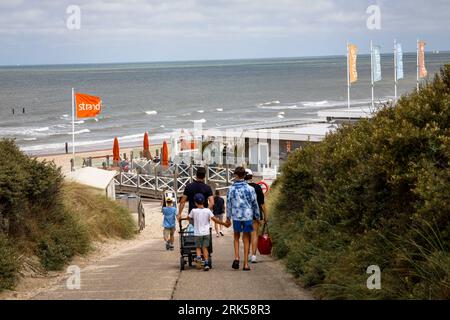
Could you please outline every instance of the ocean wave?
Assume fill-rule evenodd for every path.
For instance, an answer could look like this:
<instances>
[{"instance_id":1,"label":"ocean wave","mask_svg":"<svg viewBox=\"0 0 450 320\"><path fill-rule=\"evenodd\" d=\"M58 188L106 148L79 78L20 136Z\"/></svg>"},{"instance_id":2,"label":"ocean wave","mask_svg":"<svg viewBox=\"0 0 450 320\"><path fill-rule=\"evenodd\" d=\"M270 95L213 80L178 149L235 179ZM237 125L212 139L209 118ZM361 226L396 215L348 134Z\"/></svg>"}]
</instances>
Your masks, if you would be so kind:
<instances>
[{"instance_id":1,"label":"ocean wave","mask_svg":"<svg viewBox=\"0 0 450 320\"><path fill-rule=\"evenodd\" d=\"M280 101L276 100L274 101L266 102L261 105L266 106L268 106L277 105L281 103Z\"/></svg>"},{"instance_id":2,"label":"ocean wave","mask_svg":"<svg viewBox=\"0 0 450 320\"><path fill-rule=\"evenodd\" d=\"M208 121L205 119L200 119L198 120L190 120L191 122L196 123L205 123Z\"/></svg>"},{"instance_id":3,"label":"ocean wave","mask_svg":"<svg viewBox=\"0 0 450 320\"><path fill-rule=\"evenodd\" d=\"M306 107L320 107L329 106L333 106L333 103L331 103L327 100L322 100L324 101L318 101L314 102L310 101L301 102L302 105Z\"/></svg>"},{"instance_id":4,"label":"ocean wave","mask_svg":"<svg viewBox=\"0 0 450 320\"><path fill-rule=\"evenodd\" d=\"M257 107L261 109L276 110L292 110L299 109L298 105L275 105L277 106L271 105L272 106L265 105L261 105Z\"/></svg>"},{"instance_id":5,"label":"ocean wave","mask_svg":"<svg viewBox=\"0 0 450 320\"><path fill-rule=\"evenodd\" d=\"M154 110L150 110L152 111L146 111L144 112L148 115L154 115L158 114L158 112Z\"/></svg>"},{"instance_id":6,"label":"ocean wave","mask_svg":"<svg viewBox=\"0 0 450 320\"><path fill-rule=\"evenodd\" d=\"M83 130L75 131L73 134L77 135L85 133L89 133L92 132L88 129L81 129ZM72 132L70 132L66 134L72 135Z\"/></svg>"},{"instance_id":7,"label":"ocean wave","mask_svg":"<svg viewBox=\"0 0 450 320\"><path fill-rule=\"evenodd\" d=\"M216 108L216 111L221 112L223 112L223 108Z\"/></svg>"},{"instance_id":8,"label":"ocean wave","mask_svg":"<svg viewBox=\"0 0 450 320\"><path fill-rule=\"evenodd\" d=\"M50 128L49 127L29 128L20 127L17 127L13 128L0 128L0 136L14 136L12 137L19 136L40 136L49 135Z\"/></svg>"},{"instance_id":9,"label":"ocean wave","mask_svg":"<svg viewBox=\"0 0 450 320\"><path fill-rule=\"evenodd\" d=\"M64 141L59 143L52 143L21 147L22 151L33 154L44 154L50 152L63 152L65 147ZM97 140L79 141L75 141L75 148L81 148L95 150L99 148L110 148L112 149L114 138ZM143 139L144 133L139 133L141 134L136 134L118 137L119 143L128 144L133 144L136 142L141 142ZM152 143L160 143L164 140L170 139L170 134L159 134L150 136Z\"/></svg>"},{"instance_id":10,"label":"ocean wave","mask_svg":"<svg viewBox=\"0 0 450 320\"><path fill-rule=\"evenodd\" d=\"M51 129L48 127L42 127L40 128L32 129L29 131L39 132L43 132L48 131Z\"/></svg>"},{"instance_id":11,"label":"ocean wave","mask_svg":"<svg viewBox=\"0 0 450 320\"><path fill-rule=\"evenodd\" d=\"M306 108L326 108L343 107L347 107L349 101L345 100L335 101L325 100L321 100L323 101L304 101L300 104ZM371 103L371 99L353 99L355 100L351 100L351 106L357 106L370 105ZM376 103L385 103L389 101L389 97L387 97L380 99L376 100Z\"/></svg>"},{"instance_id":12,"label":"ocean wave","mask_svg":"<svg viewBox=\"0 0 450 320\"><path fill-rule=\"evenodd\" d=\"M197 113L204 113L204 110L197 110Z\"/></svg>"}]
</instances>

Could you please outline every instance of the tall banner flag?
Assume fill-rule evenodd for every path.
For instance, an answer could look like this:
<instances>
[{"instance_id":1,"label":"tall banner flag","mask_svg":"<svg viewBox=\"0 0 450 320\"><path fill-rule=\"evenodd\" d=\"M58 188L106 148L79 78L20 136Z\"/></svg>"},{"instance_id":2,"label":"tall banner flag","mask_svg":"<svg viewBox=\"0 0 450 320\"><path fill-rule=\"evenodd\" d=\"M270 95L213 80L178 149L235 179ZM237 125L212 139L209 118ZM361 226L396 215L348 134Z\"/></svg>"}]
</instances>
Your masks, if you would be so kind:
<instances>
[{"instance_id":1,"label":"tall banner flag","mask_svg":"<svg viewBox=\"0 0 450 320\"><path fill-rule=\"evenodd\" d=\"M421 78L425 78L427 75L427 71L425 65L425 42L420 40L417 40L417 91L419 91L419 87L420 81Z\"/></svg>"},{"instance_id":2,"label":"tall banner flag","mask_svg":"<svg viewBox=\"0 0 450 320\"><path fill-rule=\"evenodd\" d=\"M374 46L371 40L371 78L372 100L372 107L374 107L374 83L382 80L381 73L381 46Z\"/></svg>"},{"instance_id":3,"label":"tall banner flag","mask_svg":"<svg viewBox=\"0 0 450 320\"><path fill-rule=\"evenodd\" d=\"M351 83L353 83L357 81L358 77L356 65L357 57L357 47L354 45L347 43L347 81L348 103L348 108L350 108L350 91Z\"/></svg>"},{"instance_id":4,"label":"tall banner flag","mask_svg":"<svg viewBox=\"0 0 450 320\"><path fill-rule=\"evenodd\" d=\"M380 81L382 80L381 71L381 46L373 46L373 81L376 82Z\"/></svg>"},{"instance_id":5,"label":"tall banner flag","mask_svg":"<svg viewBox=\"0 0 450 320\"><path fill-rule=\"evenodd\" d=\"M75 93L75 89L72 87L72 147L73 165L75 162L75 117L80 118L85 118L94 117L101 112L102 102L101 98L96 96L86 95L88 94Z\"/></svg>"},{"instance_id":6,"label":"tall banner flag","mask_svg":"<svg viewBox=\"0 0 450 320\"><path fill-rule=\"evenodd\" d=\"M102 101L100 97L88 95L87 94L75 93L76 113L76 118L85 118L94 117L98 115L101 111Z\"/></svg>"},{"instance_id":7,"label":"tall banner flag","mask_svg":"<svg viewBox=\"0 0 450 320\"><path fill-rule=\"evenodd\" d=\"M402 45L394 40L394 90L395 94L394 103L396 103L398 95L397 90L397 84L399 79L403 79L404 77L403 56L403 54Z\"/></svg>"},{"instance_id":8,"label":"tall banner flag","mask_svg":"<svg viewBox=\"0 0 450 320\"><path fill-rule=\"evenodd\" d=\"M402 45L399 43L397 43L395 47L396 57L395 59L396 63L396 80L399 80L404 78L403 56L403 54Z\"/></svg>"},{"instance_id":9,"label":"tall banner flag","mask_svg":"<svg viewBox=\"0 0 450 320\"><path fill-rule=\"evenodd\" d=\"M425 65L425 47L426 43L423 41L419 41L419 46L418 44L419 52L419 78L426 78L428 73Z\"/></svg>"},{"instance_id":10,"label":"tall banner flag","mask_svg":"<svg viewBox=\"0 0 450 320\"><path fill-rule=\"evenodd\" d=\"M358 78L357 67L357 57L358 49L356 45L350 44L348 45L349 57L349 65L350 83L352 83L357 82Z\"/></svg>"}]
</instances>

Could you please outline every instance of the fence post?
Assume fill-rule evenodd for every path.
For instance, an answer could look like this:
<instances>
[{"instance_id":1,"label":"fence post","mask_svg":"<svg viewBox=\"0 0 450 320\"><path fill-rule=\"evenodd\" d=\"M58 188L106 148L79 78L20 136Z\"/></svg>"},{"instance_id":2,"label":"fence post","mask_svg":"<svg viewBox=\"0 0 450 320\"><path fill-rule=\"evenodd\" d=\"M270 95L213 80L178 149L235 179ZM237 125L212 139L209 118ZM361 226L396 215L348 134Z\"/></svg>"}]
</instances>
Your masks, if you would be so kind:
<instances>
[{"instance_id":1,"label":"fence post","mask_svg":"<svg viewBox=\"0 0 450 320\"><path fill-rule=\"evenodd\" d=\"M193 181L193 164L191 163L189 167L189 173L190 183L194 182Z\"/></svg>"},{"instance_id":2,"label":"fence post","mask_svg":"<svg viewBox=\"0 0 450 320\"><path fill-rule=\"evenodd\" d=\"M174 191L177 198L178 198L178 174L179 170L178 169L178 165L175 165L174 176Z\"/></svg>"},{"instance_id":3,"label":"fence post","mask_svg":"<svg viewBox=\"0 0 450 320\"><path fill-rule=\"evenodd\" d=\"M209 181L209 168L208 164L205 164L206 173L205 182L207 185Z\"/></svg>"},{"instance_id":4,"label":"fence post","mask_svg":"<svg viewBox=\"0 0 450 320\"><path fill-rule=\"evenodd\" d=\"M154 168L155 184L155 194L154 192L155 198L157 198L158 192L158 179L157 168L159 167L155 166Z\"/></svg>"},{"instance_id":5,"label":"fence post","mask_svg":"<svg viewBox=\"0 0 450 320\"><path fill-rule=\"evenodd\" d=\"M71 171L74 171L74 159L72 159L74 158L70 159L71 169Z\"/></svg>"},{"instance_id":6,"label":"fence post","mask_svg":"<svg viewBox=\"0 0 450 320\"><path fill-rule=\"evenodd\" d=\"M136 173L137 177L137 181L136 190L137 195L139 195L140 178L140 174L138 173Z\"/></svg>"},{"instance_id":7,"label":"fence post","mask_svg":"<svg viewBox=\"0 0 450 320\"><path fill-rule=\"evenodd\" d=\"M229 165L227 162L226 167L226 186L229 186L230 185L229 180L230 180L229 177Z\"/></svg>"},{"instance_id":8,"label":"fence post","mask_svg":"<svg viewBox=\"0 0 450 320\"><path fill-rule=\"evenodd\" d=\"M109 167L110 166L109 155L107 155L106 158L106 165Z\"/></svg>"}]
</instances>

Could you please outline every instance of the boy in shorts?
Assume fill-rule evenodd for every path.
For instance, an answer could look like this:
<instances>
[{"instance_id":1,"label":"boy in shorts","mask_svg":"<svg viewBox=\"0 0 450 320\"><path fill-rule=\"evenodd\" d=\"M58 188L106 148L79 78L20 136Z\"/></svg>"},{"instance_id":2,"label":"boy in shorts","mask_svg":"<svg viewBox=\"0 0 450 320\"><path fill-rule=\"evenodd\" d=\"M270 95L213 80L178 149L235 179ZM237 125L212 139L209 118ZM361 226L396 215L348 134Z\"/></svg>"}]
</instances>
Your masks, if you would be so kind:
<instances>
[{"instance_id":1,"label":"boy in shorts","mask_svg":"<svg viewBox=\"0 0 450 320\"><path fill-rule=\"evenodd\" d=\"M164 240L166 244L166 250L174 250L174 235L175 229L176 213L176 209L173 205L173 199L167 196L166 201L166 205L162 210L164 219L163 220L163 225L164 229L163 234Z\"/></svg>"},{"instance_id":2,"label":"boy in shorts","mask_svg":"<svg viewBox=\"0 0 450 320\"><path fill-rule=\"evenodd\" d=\"M194 196L194 201L197 208L192 209L188 217L181 220L187 220L192 219L194 223L194 234L196 245L196 256L195 261L199 269L201 268L202 260L201 256L203 253L204 261L204 271L208 271L210 268L208 261L209 257L210 236L211 220L218 224L227 225L215 217L214 216L210 209L204 207L205 198L203 194L199 193Z\"/></svg>"}]
</instances>

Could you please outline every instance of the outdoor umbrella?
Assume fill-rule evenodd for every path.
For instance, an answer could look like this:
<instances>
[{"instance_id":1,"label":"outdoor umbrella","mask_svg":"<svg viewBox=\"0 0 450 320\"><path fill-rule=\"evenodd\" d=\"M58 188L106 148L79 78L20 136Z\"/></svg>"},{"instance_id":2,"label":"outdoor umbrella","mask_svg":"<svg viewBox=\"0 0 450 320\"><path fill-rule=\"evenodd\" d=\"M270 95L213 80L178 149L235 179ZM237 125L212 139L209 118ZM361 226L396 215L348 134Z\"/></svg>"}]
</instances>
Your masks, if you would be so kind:
<instances>
[{"instance_id":1,"label":"outdoor umbrella","mask_svg":"<svg viewBox=\"0 0 450 320\"><path fill-rule=\"evenodd\" d=\"M163 142L162 153L162 165L164 166L168 166L169 162L168 161L169 156L168 147L166 141Z\"/></svg>"},{"instance_id":2,"label":"outdoor umbrella","mask_svg":"<svg viewBox=\"0 0 450 320\"><path fill-rule=\"evenodd\" d=\"M145 132L144 136L143 147L143 153L144 157L148 160L151 160L152 158L150 151L149 140L148 136L148 132Z\"/></svg>"},{"instance_id":3,"label":"outdoor umbrella","mask_svg":"<svg viewBox=\"0 0 450 320\"><path fill-rule=\"evenodd\" d=\"M117 138L116 136L114 140L113 151L113 166L118 167L119 165L120 158L120 154L119 143Z\"/></svg>"}]
</instances>

